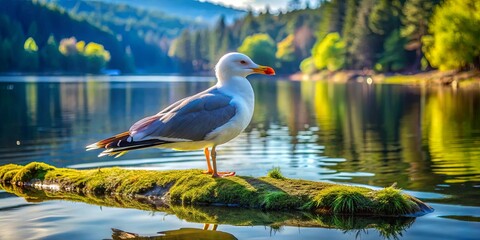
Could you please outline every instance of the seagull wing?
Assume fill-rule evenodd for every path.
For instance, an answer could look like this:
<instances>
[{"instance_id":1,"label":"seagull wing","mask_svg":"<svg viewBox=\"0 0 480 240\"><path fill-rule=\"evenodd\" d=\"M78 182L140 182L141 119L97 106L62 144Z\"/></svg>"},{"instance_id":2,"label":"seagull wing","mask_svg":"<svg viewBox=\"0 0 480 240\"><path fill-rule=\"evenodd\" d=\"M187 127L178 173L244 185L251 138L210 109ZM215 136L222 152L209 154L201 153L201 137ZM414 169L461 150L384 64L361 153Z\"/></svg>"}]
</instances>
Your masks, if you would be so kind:
<instances>
[{"instance_id":1,"label":"seagull wing","mask_svg":"<svg viewBox=\"0 0 480 240\"><path fill-rule=\"evenodd\" d=\"M87 150L102 148L106 149L98 156L112 155L118 157L131 150L155 147L167 143L193 141L202 141L208 133L228 122L236 113L236 107L231 102L232 98L219 92L215 87L213 87L205 91L189 97L179 100L158 113L140 120L133 125L130 130L87 146Z\"/></svg>"},{"instance_id":2,"label":"seagull wing","mask_svg":"<svg viewBox=\"0 0 480 240\"><path fill-rule=\"evenodd\" d=\"M171 105L157 114L143 119L134 124L129 131L134 141L156 139L173 142L178 141L199 141L204 140L205 136L212 131L228 122L236 113L236 108L231 103L232 98L219 92L214 86L213 88L195 95L181 100Z\"/></svg>"}]
</instances>

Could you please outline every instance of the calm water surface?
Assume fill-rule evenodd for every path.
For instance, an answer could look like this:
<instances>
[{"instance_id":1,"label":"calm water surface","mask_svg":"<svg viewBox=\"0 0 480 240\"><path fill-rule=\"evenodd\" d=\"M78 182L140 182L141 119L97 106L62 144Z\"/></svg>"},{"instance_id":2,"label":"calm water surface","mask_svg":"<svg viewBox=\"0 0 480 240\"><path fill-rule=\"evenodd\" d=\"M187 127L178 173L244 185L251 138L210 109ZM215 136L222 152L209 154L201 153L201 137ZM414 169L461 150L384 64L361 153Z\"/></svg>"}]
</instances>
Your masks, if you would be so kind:
<instances>
[{"instance_id":1,"label":"calm water surface","mask_svg":"<svg viewBox=\"0 0 480 240\"><path fill-rule=\"evenodd\" d=\"M480 234L480 88L454 89L447 87L425 87L355 83L297 82L267 79L252 79L256 96L255 114L249 128L233 141L218 148L219 170L235 170L239 175L264 176L272 167L280 167L286 177L364 185L372 188L389 186L395 183L399 187L432 205L436 212L415 219L411 219L391 236L375 228L360 230L333 229L316 227L299 227L294 224L279 226L257 223L250 219L250 226L243 226L231 218L218 226L217 232L200 230L204 227L201 222L176 212L150 211L92 205L85 203L57 200L32 203L0 189L0 239L112 239L112 227L146 236L165 231L184 234L189 231L206 239L373 239L385 238L416 239L477 239ZM171 169L206 168L202 151L182 152L155 149L128 153L120 158L96 158L97 152L84 152L84 146L95 141L126 130L137 120L145 116L154 114L174 101L207 88L215 83L213 78L181 77L0 77L0 165L11 163L24 164L34 161L42 161L56 166L82 169L115 166L128 168L164 170ZM224 210L213 213L209 210L190 210L219 219L226 215L266 217L270 213Z\"/></svg>"}]
</instances>

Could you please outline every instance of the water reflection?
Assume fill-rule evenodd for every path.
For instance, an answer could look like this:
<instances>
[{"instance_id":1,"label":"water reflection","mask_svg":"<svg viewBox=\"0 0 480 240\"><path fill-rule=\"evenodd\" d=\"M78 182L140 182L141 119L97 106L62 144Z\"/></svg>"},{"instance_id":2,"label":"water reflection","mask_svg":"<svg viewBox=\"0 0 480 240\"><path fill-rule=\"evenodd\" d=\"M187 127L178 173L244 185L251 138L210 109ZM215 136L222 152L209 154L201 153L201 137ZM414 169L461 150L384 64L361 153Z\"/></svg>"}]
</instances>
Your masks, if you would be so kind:
<instances>
[{"instance_id":1,"label":"water reflection","mask_svg":"<svg viewBox=\"0 0 480 240\"><path fill-rule=\"evenodd\" d=\"M461 204L477 205L478 189L480 177L480 92L476 89L429 88L393 85L371 85L355 83L341 84L321 82L295 82L258 79L252 81L256 94L255 115L247 131L236 140L220 148L220 164L222 169L235 169L238 174L258 176L275 166L279 166L286 176L315 180L332 180L379 186L390 186L395 181L399 187L410 190L433 192L456 196L445 200ZM104 158L99 160L90 152L86 153L83 148L86 144L126 129L134 122L146 115L153 114L177 99L198 92L213 84L213 78L189 79L168 82L138 81L138 78L120 77L111 80L107 77L66 78L53 82L22 81L18 79L2 78L0 84L0 111L2 115L0 127L0 164L11 163L25 164L32 161L43 161L60 167L73 166L77 168L121 165L128 167L153 169L192 168L204 168L202 152L179 152L152 150L130 153L119 159ZM42 80L59 80L55 77Z\"/></svg>"},{"instance_id":2,"label":"water reflection","mask_svg":"<svg viewBox=\"0 0 480 240\"><path fill-rule=\"evenodd\" d=\"M158 232L158 235L149 235L147 236L135 233L128 232L117 229L112 228L112 239L115 240L131 239L134 240L145 240L149 239L154 240L189 240L193 239L202 240L216 240L220 239L225 240L237 240L237 238L231 234L221 231L217 231L218 224L212 224L212 229L210 229L210 224L204 224L204 228L182 228L175 230L167 230Z\"/></svg>"}]
</instances>

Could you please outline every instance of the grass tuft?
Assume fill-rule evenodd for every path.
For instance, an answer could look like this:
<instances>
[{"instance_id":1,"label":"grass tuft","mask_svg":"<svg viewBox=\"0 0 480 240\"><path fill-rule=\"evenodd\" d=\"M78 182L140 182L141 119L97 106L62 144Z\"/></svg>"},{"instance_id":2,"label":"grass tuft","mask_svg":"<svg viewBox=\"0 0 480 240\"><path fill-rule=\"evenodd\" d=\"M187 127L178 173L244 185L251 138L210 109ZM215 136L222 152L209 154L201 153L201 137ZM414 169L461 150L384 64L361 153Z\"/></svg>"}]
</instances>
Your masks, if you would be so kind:
<instances>
[{"instance_id":1,"label":"grass tuft","mask_svg":"<svg viewBox=\"0 0 480 240\"><path fill-rule=\"evenodd\" d=\"M402 215L411 214L416 212L420 210L417 204L413 201L406 195L402 193L400 189L397 189L393 187L388 187L374 192L374 209L377 214L386 215Z\"/></svg>"},{"instance_id":2,"label":"grass tuft","mask_svg":"<svg viewBox=\"0 0 480 240\"><path fill-rule=\"evenodd\" d=\"M323 209L328 210L334 213L349 213L347 214L362 213L369 212L372 205L372 201L367 196L369 190L363 188L347 186L334 186L321 191L314 197L313 202L313 206L319 208ZM307 204L306 207L312 207L312 204Z\"/></svg>"},{"instance_id":3,"label":"grass tuft","mask_svg":"<svg viewBox=\"0 0 480 240\"><path fill-rule=\"evenodd\" d=\"M278 179L282 180L286 178L283 176L279 167L275 167L271 169L267 174L267 176L275 179Z\"/></svg>"}]
</instances>

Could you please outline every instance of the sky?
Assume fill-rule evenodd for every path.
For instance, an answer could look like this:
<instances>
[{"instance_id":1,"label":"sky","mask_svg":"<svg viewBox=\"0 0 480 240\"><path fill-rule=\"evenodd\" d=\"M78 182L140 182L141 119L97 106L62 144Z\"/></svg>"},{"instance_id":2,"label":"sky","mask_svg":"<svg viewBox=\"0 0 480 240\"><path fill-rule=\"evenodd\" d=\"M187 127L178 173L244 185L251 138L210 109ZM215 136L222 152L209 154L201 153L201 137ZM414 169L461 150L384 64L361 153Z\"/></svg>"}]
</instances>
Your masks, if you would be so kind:
<instances>
[{"instance_id":1,"label":"sky","mask_svg":"<svg viewBox=\"0 0 480 240\"><path fill-rule=\"evenodd\" d=\"M271 8L269 9L276 11L280 9L286 9L287 3L288 5L289 0L205 0L207 1L217 3L228 6L233 6L237 8L247 9L250 7L255 10L260 11L258 10L263 10L265 9L267 5ZM311 0L307 0L309 1L313 4L314 3L319 1ZM302 0L303 3L306 0Z\"/></svg>"}]
</instances>

